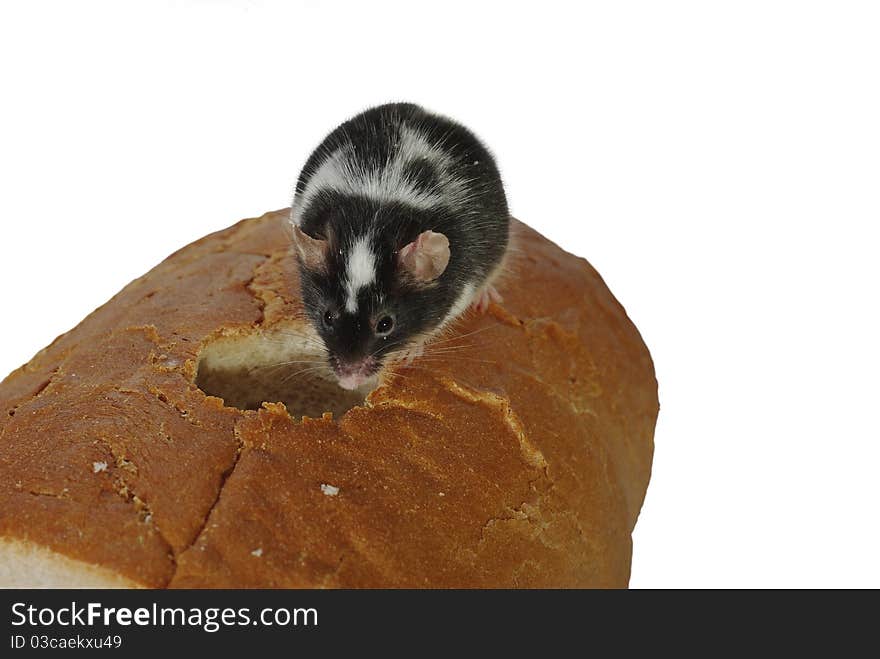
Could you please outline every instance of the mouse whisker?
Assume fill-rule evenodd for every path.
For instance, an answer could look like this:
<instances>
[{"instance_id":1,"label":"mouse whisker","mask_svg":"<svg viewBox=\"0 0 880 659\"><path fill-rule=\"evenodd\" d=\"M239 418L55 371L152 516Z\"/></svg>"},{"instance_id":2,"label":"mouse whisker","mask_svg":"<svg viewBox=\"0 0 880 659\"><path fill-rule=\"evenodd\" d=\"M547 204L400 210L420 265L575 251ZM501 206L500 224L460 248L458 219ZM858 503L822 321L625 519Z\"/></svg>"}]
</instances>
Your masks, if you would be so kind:
<instances>
[{"instance_id":1,"label":"mouse whisker","mask_svg":"<svg viewBox=\"0 0 880 659\"><path fill-rule=\"evenodd\" d=\"M277 363L271 366L282 366L294 364L318 364L326 362L324 359L315 359L313 360L290 360Z\"/></svg>"},{"instance_id":2,"label":"mouse whisker","mask_svg":"<svg viewBox=\"0 0 880 659\"><path fill-rule=\"evenodd\" d=\"M401 351L390 350L388 348L394 348L398 346L403 345L406 343L403 339L397 341L390 344L383 345L378 348L369 355L368 358L374 357L383 350L388 350L388 352L386 352L386 357L389 356L394 355Z\"/></svg>"},{"instance_id":3,"label":"mouse whisker","mask_svg":"<svg viewBox=\"0 0 880 659\"><path fill-rule=\"evenodd\" d=\"M473 348L477 348L478 346L471 344L458 346L449 346L438 348L426 347L424 351L425 354L445 354L465 351Z\"/></svg>"},{"instance_id":4,"label":"mouse whisker","mask_svg":"<svg viewBox=\"0 0 880 659\"><path fill-rule=\"evenodd\" d=\"M326 360L320 359L315 359L313 360L292 360L256 366L249 369L249 372L260 371L260 370L271 369L294 364L315 364L322 363Z\"/></svg>"},{"instance_id":5,"label":"mouse whisker","mask_svg":"<svg viewBox=\"0 0 880 659\"><path fill-rule=\"evenodd\" d=\"M305 374L313 375L317 375L319 373L323 373L327 374L328 370L318 367L312 367L308 368L302 369L287 375L280 380L282 384L287 382L295 377L302 376Z\"/></svg>"},{"instance_id":6,"label":"mouse whisker","mask_svg":"<svg viewBox=\"0 0 880 659\"><path fill-rule=\"evenodd\" d=\"M446 338L430 342L431 344L436 345L447 343L461 339L493 329L497 329L500 325L494 324L461 334L457 334Z\"/></svg>"},{"instance_id":7,"label":"mouse whisker","mask_svg":"<svg viewBox=\"0 0 880 659\"><path fill-rule=\"evenodd\" d=\"M270 331L272 334L277 335L294 337L300 339L316 344L322 344L320 337L311 333L300 332L289 329L276 329Z\"/></svg>"},{"instance_id":8,"label":"mouse whisker","mask_svg":"<svg viewBox=\"0 0 880 659\"><path fill-rule=\"evenodd\" d=\"M497 361L465 357L446 356L433 359L429 358L425 359L424 357L418 358L417 361L438 363L442 363L448 360L463 361L476 363L497 364Z\"/></svg>"},{"instance_id":9,"label":"mouse whisker","mask_svg":"<svg viewBox=\"0 0 880 659\"><path fill-rule=\"evenodd\" d=\"M383 377L388 380L391 381L398 378L404 379L408 379L408 377L396 372L392 372L388 371Z\"/></svg>"}]
</instances>

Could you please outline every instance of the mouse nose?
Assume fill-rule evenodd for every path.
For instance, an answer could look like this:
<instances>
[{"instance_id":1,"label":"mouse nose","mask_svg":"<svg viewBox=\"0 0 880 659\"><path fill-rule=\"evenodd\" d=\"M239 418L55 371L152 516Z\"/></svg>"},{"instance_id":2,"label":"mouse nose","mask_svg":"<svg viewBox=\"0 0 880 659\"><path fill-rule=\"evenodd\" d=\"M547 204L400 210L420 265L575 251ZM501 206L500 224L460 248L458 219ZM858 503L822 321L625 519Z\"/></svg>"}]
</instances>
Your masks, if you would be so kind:
<instances>
[{"instance_id":1,"label":"mouse nose","mask_svg":"<svg viewBox=\"0 0 880 659\"><path fill-rule=\"evenodd\" d=\"M374 374L376 365L375 360L368 358L363 359L351 362L336 361L335 370L339 384L342 388L351 390L361 386Z\"/></svg>"},{"instance_id":2,"label":"mouse nose","mask_svg":"<svg viewBox=\"0 0 880 659\"><path fill-rule=\"evenodd\" d=\"M347 390L354 390L366 383L369 377L361 374L347 374L345 375L338 375L337 380L340 387Z\"/></svg>"}]
</instances>

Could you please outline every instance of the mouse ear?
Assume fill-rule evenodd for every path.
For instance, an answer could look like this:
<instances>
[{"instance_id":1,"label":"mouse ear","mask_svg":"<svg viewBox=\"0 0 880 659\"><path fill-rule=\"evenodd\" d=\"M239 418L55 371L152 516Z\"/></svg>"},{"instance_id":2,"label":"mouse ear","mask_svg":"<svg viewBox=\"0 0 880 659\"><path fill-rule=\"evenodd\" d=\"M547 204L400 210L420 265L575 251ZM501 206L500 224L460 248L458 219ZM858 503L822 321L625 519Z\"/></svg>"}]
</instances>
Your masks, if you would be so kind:
<instances>
[{"instance_id":1,"label":"mouse ear","mask_svg":"<svg viewBox=\"0 0 880 659\"><path fill-rule=\"evenodd\" d=\"M417 238L400 249L397 256L398 262L402 269L419 282L428 282L434 280L444 272L448 264L450 256L449 242L447 236L429 230L421 233Z\"/></svg>"},{"instance_id":2,"label":"mouse ear","mask_svg":"<svg viewBox=\"0 0 880 659\"><path fill-rule=\"evenodd\" d=\"M293 240L302 263L307 268L311 270L321 270L325 268L327 259L328 245L327 241L314 238L305 233L297 226L293 224Z\"/></svg>"}]
</instances>

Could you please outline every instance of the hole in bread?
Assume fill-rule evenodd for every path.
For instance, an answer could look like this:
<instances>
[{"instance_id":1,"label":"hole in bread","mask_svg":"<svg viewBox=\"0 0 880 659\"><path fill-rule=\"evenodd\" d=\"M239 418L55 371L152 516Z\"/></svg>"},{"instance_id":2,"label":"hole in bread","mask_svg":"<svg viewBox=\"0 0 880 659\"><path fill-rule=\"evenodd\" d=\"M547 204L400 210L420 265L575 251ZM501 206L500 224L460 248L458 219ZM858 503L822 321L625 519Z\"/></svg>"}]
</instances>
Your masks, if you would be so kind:
<instances>
[{"instance_id":1,"label":"hole in bread","mask_svg":"<svg viewBox=\"0 0 880 659\"><path fill-rule=\"evenodd\" d=\"M326 412L331 412L337 419L350 409L363 403L372 386L353 391L344 390L338 385L316 340L293 332L278 331L219 337L205 345L200 354L197 370L196 383L203 393L224 399L225 405L241 409L259 409L263 402L283 402L294 419L304 416L319 418Z\"/></svg>"}]
</instances>

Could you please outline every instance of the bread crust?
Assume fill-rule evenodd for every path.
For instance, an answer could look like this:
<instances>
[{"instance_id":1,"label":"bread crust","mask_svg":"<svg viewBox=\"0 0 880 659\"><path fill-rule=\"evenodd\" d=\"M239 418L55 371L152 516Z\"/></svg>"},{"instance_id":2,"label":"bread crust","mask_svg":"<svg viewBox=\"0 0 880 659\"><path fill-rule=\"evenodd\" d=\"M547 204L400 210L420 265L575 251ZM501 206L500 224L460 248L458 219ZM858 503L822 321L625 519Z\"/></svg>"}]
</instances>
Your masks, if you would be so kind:
<instances>
[{"instance_id":1,"label":"bread crust","mask_svg":"<svg viewBox=\"0 0 880 659\"><path fill-rule=\"evenodd\" d=\"M0 556L16 569L0 571L0 586L108 584L169 587L621 587L629 582L632 531L649 481L658 400L652 361L640 335L593 268L517 222L517 249L500 284L504 304L459 320L415 368L394 367L364 403L335 418L293 418L281 403L250 411L231 407L195 386L200 357L215 341L263 340L276 343L306 330L283 210L244 221L183 248L119 294L0 383Z\"/></svg>"}]
</instances>

